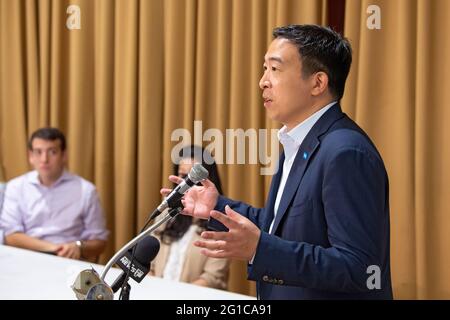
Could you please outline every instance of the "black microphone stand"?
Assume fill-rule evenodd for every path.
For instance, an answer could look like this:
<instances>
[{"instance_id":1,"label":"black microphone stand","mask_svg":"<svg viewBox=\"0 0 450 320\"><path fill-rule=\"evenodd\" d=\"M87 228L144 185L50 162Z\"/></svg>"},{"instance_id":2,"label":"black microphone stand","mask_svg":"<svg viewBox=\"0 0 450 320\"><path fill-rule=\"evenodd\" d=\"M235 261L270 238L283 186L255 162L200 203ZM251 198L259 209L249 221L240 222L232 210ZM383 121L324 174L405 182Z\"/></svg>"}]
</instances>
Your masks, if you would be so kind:
<instances>
[{"instance_id":1,"label":"black microphone stand","mask_svg":"<svg viewBox=\"0 0 450 320\"><path fill-rule=\"evenodd\" d=\"M122 285L122 289L119 296L119 300L129 300L130 293L131 287L129 283L127 282L123 287Z\"/></svg>"}]
</instances>

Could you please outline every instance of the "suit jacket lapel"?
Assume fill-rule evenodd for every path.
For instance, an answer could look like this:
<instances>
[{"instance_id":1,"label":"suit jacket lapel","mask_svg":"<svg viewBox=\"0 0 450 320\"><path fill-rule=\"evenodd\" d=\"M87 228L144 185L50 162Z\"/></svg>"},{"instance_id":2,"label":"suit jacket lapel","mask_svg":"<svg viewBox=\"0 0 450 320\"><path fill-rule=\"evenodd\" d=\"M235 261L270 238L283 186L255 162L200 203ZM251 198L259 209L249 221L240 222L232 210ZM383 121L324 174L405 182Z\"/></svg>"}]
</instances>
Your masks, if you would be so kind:
<instances>
[{"instance_id":1,"label":"suit jacket lapel","mask_svg":"<svg viewBox=\"0 0 450 320\"><path fill-rule=\"evenodd\" d=\"M271 234L275 233L294 196L295 195L300 184L306 169L309 163L313 157L320 144L320 136L327 132L333 123L344 116L338 103L336 104L328 110L314 125L301 144L297 153L286 183L276 216L273 228ZM275 199L277 193L275 191Z\"/></svg>"}]
</instances>

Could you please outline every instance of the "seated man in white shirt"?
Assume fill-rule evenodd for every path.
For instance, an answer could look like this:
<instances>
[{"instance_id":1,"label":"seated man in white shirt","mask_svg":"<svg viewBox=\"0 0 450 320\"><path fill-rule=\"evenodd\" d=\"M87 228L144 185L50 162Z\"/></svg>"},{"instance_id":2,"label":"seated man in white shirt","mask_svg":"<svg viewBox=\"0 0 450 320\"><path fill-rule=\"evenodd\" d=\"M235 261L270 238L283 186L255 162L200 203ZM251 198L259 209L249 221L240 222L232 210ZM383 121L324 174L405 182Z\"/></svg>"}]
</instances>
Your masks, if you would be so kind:
<instances>
[{"instance_id":1,"label":"seated man in white shirt","mask_svg":"<svg viewBox=\"0 0 450 320\"><path fill-rule=\"evenodd\" d=\"M28 143L29 155L29 161L35 170L13 179L7 183L2 210L0 216L0 229L4 230L6 244L17 247L54 254L63 257L95 261L98 256L105 249L108 232L105 227L105 221L97 193L94 185L81 177L71 174L64 169L67 159L65 136L57 128L41 128L33 133Z\"/></svg>"}]
</instances>

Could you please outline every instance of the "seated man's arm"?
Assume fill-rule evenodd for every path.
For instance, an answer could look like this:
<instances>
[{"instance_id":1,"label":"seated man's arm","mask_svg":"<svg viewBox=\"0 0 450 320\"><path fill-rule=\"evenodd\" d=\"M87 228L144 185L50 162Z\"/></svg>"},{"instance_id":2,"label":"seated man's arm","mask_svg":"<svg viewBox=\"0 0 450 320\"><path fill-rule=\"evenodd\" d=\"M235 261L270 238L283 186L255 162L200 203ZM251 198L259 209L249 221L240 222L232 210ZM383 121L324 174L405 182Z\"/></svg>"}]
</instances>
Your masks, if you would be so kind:
<instances>
[{"instance_id":1,"label":"seated man's arm","mask_svg":"<svg viewBox=\"0 0 450 320\"><path fill-rule=\"evenodd\" d=\"M24 214L21 208L20 204L22 193L21 185L16 181L8 182L4 196L4 201L0 217L0 228L4 229L5 239L5 244L21 248L38 251L51 252L55 252L59 249L59 245L30 236L26 234L23 222L23 218Z\"/></svg>"},{"instance_id":2,"label":"seated man's arm","mask_svg":"<svg viewBox=\"0 0 450 320\"><path fill-rule=\"evenodd\" d=\"M94 260L104 251L109 232L106 228L106 224L103 212L96 190L94 189L90 192L88 204L84 214L84 224L85 228L82 233L80 239L83 243L81 253L81 258L90 260Z\"/></svg>"},{"instance_id":3,"label":"seated man's arm","mask_svg":"<svg viewBox=\"0 0 450 320\"><path fill-rule=\"evenodd\" d=\"M57 252L57 255L62 257L74 259L80 259L89 261L96 262L97 258L103 251L106 245L106 241L100 240L85 240L87 241L82 241L82 245L80 249L76 242L72 242L61 245Z\"/></svg>"},{"instance_id":4,"label":"seated man's arm","mask_svg":"<svg viewBox=\"0 0 450 320\"><path fill-rule=\"evenodd\" d=\"M83 241L83 243L81 251L81 258L83 258L90 261L94 261L104 250L106 246L106 241L97 239L92 239L94 240L89 240Z\"/></svg>"},{"instance_id":5,"label":"seated man's arm","mask_svg":"<svg viewBox=\"0 0 450 320\"><path fill-rule=\"evenodd\" d=\"M5 244L21 248L38 251L56 253L60 249L61 245L56 244L43 240L29 236L21 232L16 232L5 236Z\"/></svg>"}]
</instances>

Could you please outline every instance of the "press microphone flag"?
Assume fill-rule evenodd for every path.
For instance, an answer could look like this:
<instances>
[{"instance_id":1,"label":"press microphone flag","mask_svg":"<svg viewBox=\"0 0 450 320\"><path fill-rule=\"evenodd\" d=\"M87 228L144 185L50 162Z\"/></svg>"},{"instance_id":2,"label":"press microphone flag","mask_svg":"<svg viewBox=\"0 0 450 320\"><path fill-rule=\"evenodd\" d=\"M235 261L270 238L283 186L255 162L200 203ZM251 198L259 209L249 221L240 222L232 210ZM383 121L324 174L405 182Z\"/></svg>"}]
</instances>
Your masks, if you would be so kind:
<instances>
[{"instance_id":1,"label":"press microphone flag","mask_svg":"<svg viewBox=\"0 0 450 320\"><path fill-rule=\"evenodd\" d=\"M139 283L141 282L150 270L150 263L158 254L160 247L159 240L152 236L148 236L137 243L133 260L133 248L129 249L116 263L123 271L121 275L117 278L111 286L113 292L117 292L122 286L128 274L134 280Z\"/></svg>"}]
</instances>

